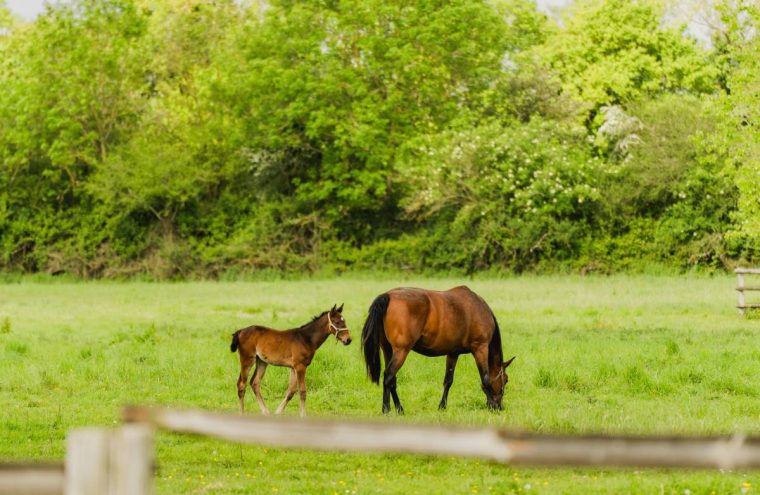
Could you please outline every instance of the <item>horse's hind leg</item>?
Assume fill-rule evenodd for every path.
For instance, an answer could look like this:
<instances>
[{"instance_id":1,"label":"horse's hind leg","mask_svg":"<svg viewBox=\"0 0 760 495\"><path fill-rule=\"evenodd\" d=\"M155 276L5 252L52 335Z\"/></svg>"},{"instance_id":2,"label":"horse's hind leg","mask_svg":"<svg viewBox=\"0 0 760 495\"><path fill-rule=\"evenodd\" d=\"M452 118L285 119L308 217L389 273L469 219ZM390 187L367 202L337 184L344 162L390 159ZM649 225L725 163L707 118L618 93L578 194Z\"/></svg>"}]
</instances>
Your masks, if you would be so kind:
<instances>
[{"instance_id":1,"label":"horse's hind leg","mask_svg":"<svg viewBox=\"0 0 760 495\"><path fill-rule=\"evenodd\" d=\"M385 361L385 369L383 385L383 413L388 413L390 410L390 396L392 396L396 410L398 414L403 414L404 410L401 404L397 393L396 386L397 382L396 375L398 371L402 366L409 352L407 349L391 348L389 353L384 345L383 349Z\"/></svg>"},{"instance_id":2,"label":"horse's hind leg","mask_svg":"<svg viewBox=\"0 0 760 495\"><path fill-rule=\"evenodd\" d=\"M256 366L253 377L251 381L251 385L262 413L269 416L270 412L263 399L260 389L260 385L267 367L267 363L257 357L256 360Z\"/></svg>"},{"instance_id":3,"label":"horse's hind leg","mask_svg":"<svg viewBox=\"0 0 760 495\"><path fill-rule=\"evenodd\" d=\"M446 369L444 381L443 386L443 394L441 400L439 404L439 410L445 410L447 406L447 401L449 390L453 382L454 373L458 359L458 355L454 354L448 354L446 360Z\"/></svg>"},{"instance_id":4,"label":"horse's hind leg","mask_svg":"<svg viewBox=\"0 0 760 495\"><path fill-rule=\"evenodd\" d=\"M241 369L237 385L239 401L239 411L241 415L244 413L244 399L246 391L247 386L248 374L253 362L253 358L244 358L241 354Z\"/></svg>"},{"instance_id":5,"label":"horse's hind leg","mask_svg":"<svg viewBox=\"0 0 760 495\"><path fill-rule=\"evenodd\" d=\"M292 398L295 393L297 389L297 376L295 370L291 368L290 378L288 387L285 398L280 404L276 410L275 414L281 414L286 406Z\"/></svg>"}]
</instances>

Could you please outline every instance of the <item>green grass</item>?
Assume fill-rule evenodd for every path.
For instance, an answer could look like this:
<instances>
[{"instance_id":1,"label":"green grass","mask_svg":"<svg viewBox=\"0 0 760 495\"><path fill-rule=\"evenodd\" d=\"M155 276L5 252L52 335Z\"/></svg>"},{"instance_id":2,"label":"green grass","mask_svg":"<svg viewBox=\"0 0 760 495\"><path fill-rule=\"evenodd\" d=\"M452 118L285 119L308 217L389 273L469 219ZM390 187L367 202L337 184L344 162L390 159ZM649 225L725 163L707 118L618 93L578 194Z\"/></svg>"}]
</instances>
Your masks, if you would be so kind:
<instances>
[{"instance_id":1,"label":"green grass","mask_svg":"<svg viewBox=\"0 0 760 495\"><path fill-rule=\"evenodd\" d=\"M533 277L466 281L493 307L502 329L506 357L515 355L502 414L487 411L471 356L460 358L446 413L438 411L445 361L412 354L399 374L398 390L407 413L405 417L381 417L381 390L366 379L357 338L367 309L375 295L399 284L445 289L463 282L455 279L408 279L386 276L294 281L165 283L19 283L0 285L0 460L61 460L66 430L82 425L116 425L121 405L132 403L189 407L236 412L237 356L229 352L230 332L256 322L282 329L300 325L335 303L346 302L345 315L356 342L347 348L330 340L321 348L307 373L309 415L322 417L497 426L546 433L604 432L637 434L678 433L688 434L760 433L760 323L736 315L733 277L662 276L568 277ZM669 493L741 493L754 490L760 479L757 472L723 471L550 469L511 468L478 461L398 455L358 455L270 449L162 433L157 437L158 493L421 493ZM262 390L271 408L276 406L286 389L288 370L269 367ZM249 390L247 406L249 414L259 414ZM298 415L297 396L285 414Z\"/></svg>"}]
</instances>

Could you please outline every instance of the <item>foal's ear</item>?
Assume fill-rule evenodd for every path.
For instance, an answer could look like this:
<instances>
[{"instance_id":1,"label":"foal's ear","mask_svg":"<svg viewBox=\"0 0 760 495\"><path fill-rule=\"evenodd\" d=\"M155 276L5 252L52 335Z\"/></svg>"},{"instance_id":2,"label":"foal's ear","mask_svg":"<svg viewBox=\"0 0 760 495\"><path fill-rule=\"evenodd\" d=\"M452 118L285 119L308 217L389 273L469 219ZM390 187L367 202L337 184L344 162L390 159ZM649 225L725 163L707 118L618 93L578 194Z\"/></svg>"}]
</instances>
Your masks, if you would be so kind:
<instances>
[{"instance_id":1,"label":"foal's ear","mask_svg":"<svg viewBox=\"0 0 760 495\"><path fill-rule=\"evenodd\" d=\"M336 306L335 303L331 309L330 308L330 313L334 313L336 310Z\"/></svg>"},{"instance_id":2,"label":"foal's ear","mask_svg":"<svg viewBox=\"0 0 760 495\"><path fill-rule=\"evenodd\" d=\"M502 364L503 368L505 369L513 362L516 357L517 356L514 356L507 361Z\"/></svg>"},{"instance_id":3,"label":"foal's ear","mask_svg":"<svg viewBox=\"0 0 760 495\"><path fill-rule=\"evenodd\" d=\"M338 313L342 313L343 307L344 307L344 303L342 303L337 309Z\"/></svg>"}]
</instances>

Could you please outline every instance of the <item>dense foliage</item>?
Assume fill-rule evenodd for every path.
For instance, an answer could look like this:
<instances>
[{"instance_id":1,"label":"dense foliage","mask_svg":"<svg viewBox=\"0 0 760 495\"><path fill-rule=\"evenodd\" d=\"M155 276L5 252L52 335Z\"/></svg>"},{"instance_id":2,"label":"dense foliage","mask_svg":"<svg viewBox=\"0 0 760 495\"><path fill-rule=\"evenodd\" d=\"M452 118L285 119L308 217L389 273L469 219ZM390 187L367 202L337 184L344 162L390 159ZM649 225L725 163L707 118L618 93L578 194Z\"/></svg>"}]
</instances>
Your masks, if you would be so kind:
<instances>
[{"instance_id":1,"label":"dense foliage","mask_svg":"<svg viewBox=\"0 0 760 495\"><path fill-rule=\"evenodd\" d=\"M156 278L218 275L229 271L383 268L426 270L554 270L607 271L639 268L649 263L720 268L757 256L760 237L760 101L758 11L753 1L727 0L716 8L720 21L709 49L664 22L658 2L623 0L578 0L560 23L538 12L531 0L382 1L378 0L237 2L233 0L80 0L56 5L30 25L14 19L0 0L0 267L5 270L69 273L87 277L147 274Z\"/></svg>"}]
</instances>

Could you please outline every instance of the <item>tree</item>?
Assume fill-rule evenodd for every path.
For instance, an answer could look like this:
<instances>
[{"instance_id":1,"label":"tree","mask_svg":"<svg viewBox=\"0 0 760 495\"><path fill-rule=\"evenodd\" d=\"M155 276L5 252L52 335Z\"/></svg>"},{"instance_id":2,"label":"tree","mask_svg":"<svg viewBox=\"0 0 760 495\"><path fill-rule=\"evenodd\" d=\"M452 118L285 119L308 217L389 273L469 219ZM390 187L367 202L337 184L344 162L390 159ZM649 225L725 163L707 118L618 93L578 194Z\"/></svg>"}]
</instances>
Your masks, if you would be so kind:
<instances>
[{"instance_id":1,"label":"tree","mask_svg":"<svg viewBox=\"0 0 760 495\"><path fill-rule=\"evenodd\" d=\"M5 0L0 0L0 36L1 36L12 28L15 22L13 16L10 11L7 7Z\"/></svg>"},{"instance_id":2,"label":"tree","mask_svg":"<svg viewBox=\"0 0 760 495\"><path fill-rule=\"evenodd\" d=\"M144 81L139 41L144 32L145 20L130 0L81 0L52 8L29 28L15 31L4 50L12 56L4 57L0 69L0 168L0 186L3 190L0 225L5 263L39 269L47 265L52 251L71 243L78 244L87 236L102 237L101 230L86 223L93 218L77 209L90 210L84 185L94 169L107 158L115 145L126 139L136 121ZM97 246L98 242L90 240L85 244Z\"/></svg>"},{"instance_id":3,"label":"tree","mask_svg":"<svg viewBox=\"0 0 760 495\"><path fill-rule=\"evenodd\" d=\"M597 185L606 173L605 164L592 157L583 129L566 127L534 117L530 122L503 126L493 123L466 130L448 131L425 139L408 148L406 157L409 186L409 195L404 204L408 214L421 221L430 221L445 234L449 251L445 257L434 259L432 263L475 270L504 265L520 270L533 267L543 259L572 257L590 234L597 201L602 197Z\"/></svg>"},{"instance_id":4,"label":"tree","mask_svg":"<svg viewBox=\"0 0 760 495\"><path fill-rule=\"evenodd\" d=\"M731 144L734 158L737 165L736 182L739 192L738 212L737 216L739 232L756 242L760 239L760 60L757 55L760 51L760 39L757 35L760 24L760 10L756 3L739 2L741 7L732 11L733 16L724 15L728 28L727 39L741 39L745 41L727 52L732 60L732 67L727 79L729 92L726 98L726 137ZM741 33L756 33L750 37Z\"/></svg>"},{"instance_id":5,"label":"tree","mask_svg":"<svg viewBox=\"0 0 760 495\"><path fill-rule=\"evenodd\" d=\"M504 55L516 38L507 36L508 26L497 9L484 2L392 2L374 1L312 2L275 2L267 11L262 22L251 25L242 38L246 59L243 66L223 67L237 98L223 95L245 119L252 166L266 180L262 187L278 187L277 193L291 195L304 214L318 210L342 237L358 242L370 241L379 227L393 218L397 194L393 171L398 148L411 137L446 127L455 122L473 122L479 99L501 75Z\"/></svg>"},{"instance_id":6,"label":"tree","mask_svg":"<svg viewBox=\"0 0 760 495\"><path fill-rule=\"evenodd\" d=\"M664 28L661 22L662 13L653 2L625 0L581 0L569 8L564 18L565 26L554 33L539 50L550 67L558 73L566 90L587 104L593 115L601 106L620 104L666 92L687 91L697 93L709 93L715 90L716 69L708 63L707 56L696 45L695 41L684 36L683 30Z\"/></svg>"}]
</instances>

